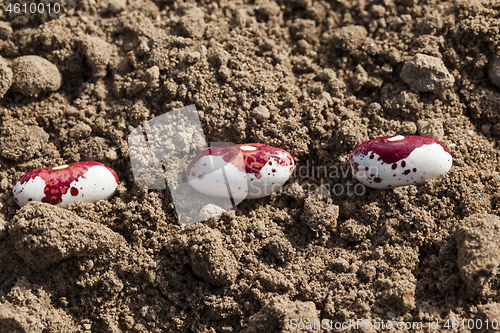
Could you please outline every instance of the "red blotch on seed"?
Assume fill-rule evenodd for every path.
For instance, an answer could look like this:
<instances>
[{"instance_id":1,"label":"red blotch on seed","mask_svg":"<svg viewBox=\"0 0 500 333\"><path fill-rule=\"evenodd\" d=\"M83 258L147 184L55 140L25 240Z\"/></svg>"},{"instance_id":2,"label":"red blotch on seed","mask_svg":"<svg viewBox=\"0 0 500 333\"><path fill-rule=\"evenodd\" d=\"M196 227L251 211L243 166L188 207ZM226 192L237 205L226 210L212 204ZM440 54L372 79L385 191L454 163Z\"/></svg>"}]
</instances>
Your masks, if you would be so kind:
<instances>
[{"instance_id":1,"label":"red blotch on seed","mask_svg":"<svg viewBox=\"0 0 500 333\"><path fill-rule=\"evenodd\" d=\"M71 187L70 190L71 195L73 196L77 196L79 193L78 189L74 187Z\"/></svg>"},{"instance_id":2,"label":"red blotch on seed","mask_svg":"<svg viewBox=\"0 0 500 333\"><path fill-rule=\"evenodd\" d=\"M388 141L387 139L394 137L392 135L387 137L383 137L360 143L353 151L351 155L357 156L362 155L369 156L371 160L374 153L380 156L385 163L394 163L406 158L417 148L435 143L439 144L443 148L445 152L449 152L440 142L432 138L421 136L405 136L404 139L396 141Z\"/></svg>"}]
</instances>

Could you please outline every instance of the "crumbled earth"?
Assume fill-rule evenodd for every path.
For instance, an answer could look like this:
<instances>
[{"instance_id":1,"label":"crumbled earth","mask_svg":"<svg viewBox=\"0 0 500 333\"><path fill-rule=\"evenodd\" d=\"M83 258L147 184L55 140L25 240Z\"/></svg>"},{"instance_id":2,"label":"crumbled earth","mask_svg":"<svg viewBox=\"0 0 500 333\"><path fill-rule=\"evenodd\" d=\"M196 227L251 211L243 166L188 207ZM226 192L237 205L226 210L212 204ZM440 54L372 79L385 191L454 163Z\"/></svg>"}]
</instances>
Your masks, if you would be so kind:
<instances>
[{"instance_id":1,"label":"crumbled earth","mask_svg":"<svg viewBox=\"0 0 500 333\"><path fill-rule=\"evenodd\" d=\"M0 246L0 332L290 332L319 330L306 324L368 319L374 322L437 322L442 332L452 320L500 320L500 279L498 275L500 102L500 6L494 1L437 0L335 1L291 0L264 1L80 0L68 14L39 26L39 19L9 21L3 1L0 7L0 50ZM130 135L138 126L165 113L195 103L207 142L264 143L289 151L297 164L292 178L277 193L259 200L245 200L233 210L225 211L218 205L204 205L198 212L208 220L185 227L179 226L176 208L168 188L146 189L135 181L130 159L132 152L149 161L152 154L128 146ZM348 165L348 153L361 141L398 134L431 136L440 140L454 156L453 168L443 177L425 184L386 190L367 189L352 177ZM20 209L12 198L12 188L19 176L33 169L72 163L83 160L96 160L116 169L121 182L114 198L96 203L73 203L67 210L33 202ZM178 127L178 142L189 142L189 129ZM158 185L162 173L146 176L146 186ZM323 332L342 331L322 327ZM182 177L171 179L176 186Z\"/></svg>"}]
</instances>

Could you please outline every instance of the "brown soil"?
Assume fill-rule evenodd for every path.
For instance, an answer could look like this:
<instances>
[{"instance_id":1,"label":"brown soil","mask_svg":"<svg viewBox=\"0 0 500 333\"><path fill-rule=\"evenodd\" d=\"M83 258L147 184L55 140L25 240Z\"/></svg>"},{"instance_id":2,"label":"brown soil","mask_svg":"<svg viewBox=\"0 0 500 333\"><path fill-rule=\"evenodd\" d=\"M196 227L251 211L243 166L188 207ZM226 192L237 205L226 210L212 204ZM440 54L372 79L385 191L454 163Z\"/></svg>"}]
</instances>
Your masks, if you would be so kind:
<instances>
[{"instance_id":1,"label":"brown soil","mask_svg":"<svg viewBox=\"0 0 500 333\"><path fill-rule=\"evenodd\" d=\"M484 325L500 319L500 225L499 166L500 112L500 70L500 4L495 1L436 0L324 1L302 0L263 1L80 0L72 13L47 23L26 28L0 21L0 104L0 332L297 332L295 322L366 320L400 322L438 322L440 331L450 322L472 319ZM179 226L171 197L166 190L143 190L134 182L126 140L133 129L149 119L190 104L197 106L207 141L239 143L261 142L290 151L297 164L297 171L282 192L257 200L247 200L219 217L183 228ZM348 171L347 156L358 143L377 137L397 134L434 136L449 148L455 165L443 178L392 190L361 189ZM54 166L82 160L102 161L117 171L121 181L116 196L104 202L72 204L68 210L34 202L20 209L12 198L12 186L23 173L36 168Z\"/></svg>"}]
</instances>

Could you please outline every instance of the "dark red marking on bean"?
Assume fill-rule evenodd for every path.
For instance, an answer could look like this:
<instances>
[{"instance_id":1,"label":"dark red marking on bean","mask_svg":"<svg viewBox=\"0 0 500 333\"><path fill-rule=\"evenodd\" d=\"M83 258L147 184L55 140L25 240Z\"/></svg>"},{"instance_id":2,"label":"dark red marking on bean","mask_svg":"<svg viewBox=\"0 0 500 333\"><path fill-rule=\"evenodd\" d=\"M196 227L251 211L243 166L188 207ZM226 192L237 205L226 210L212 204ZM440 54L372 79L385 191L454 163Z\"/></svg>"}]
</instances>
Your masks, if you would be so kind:
<instances>
[{"instance_id":1,"label":"dark red marking on bean","mask_svg":"<svg viewBox=\"0 0 500 333\"><path fill-rule=\"evenodd\" d=\"M403 172L404 175L407 175L412 171L408 169Z\"/></svg>"},{"instance_id":2,"label":"dark red marking on bean","mask_svg":"<svg viewBox=\"0 0 500 333\"><path fill-rule=\"evenodd\" d=\"M397 163L393 163L392 168L394 171L397 167Z\"/></svg>"},{"instance_id":3,"label":"dark red marking on bean","mask_svg":"<svg viewBox=\"0 0 500 333\"><path fill-rule=\"evenodd\" d=\"M435 143L439 144L446 152L450 153L440 142L432 138L421 136L405 136L404 139L396 141L387 141L394 136L388 136L374 139L369 141L358 144L351 154L355 156L363 155L367 156L371 154L375 153L381 157L383 162L388 163L394 163L406 158L417 148Z\"/></svg>"},{"instance_id":4,"label":"dark red marking on bean","mask_svg":"<svg viewBox=\"0 0 500 333\"><path fill-rule=\"evenodd\" d=\"M382 179L378 177L374 179L374 182L379 183L383 180Z\"/></svg>"},{"instance_id":5,"label":"dark red marking on bean","mask_svg":"<svg viewBox=\"0 0 500 333\"><path fill-rule=\"evenodd\" d=\"M406 166L406 162L404 161L403 162L402 160L401 165L403 168Z\"/></svg>"},{"instance_id":6,"label":"dark red marking on bean","mask_svg":"<svg viewBox=\"0 0 500 333\"><path fill-rule=\"evenodd\" d=\"M71 195L73 196L77 196L79 194L79 190L77 188L73 187L71 187L70 190Z\"/></svg>"},{"instance_id":7,"label":"dark red marking on bean","mask_svg":"<svg viewBox=\"0 0 500 333\"><path fill-rule=\"evenodd\" d=\"M416 172L418 170L415 168L413 168L413 172Z\"/></svg>"}]
</instances>

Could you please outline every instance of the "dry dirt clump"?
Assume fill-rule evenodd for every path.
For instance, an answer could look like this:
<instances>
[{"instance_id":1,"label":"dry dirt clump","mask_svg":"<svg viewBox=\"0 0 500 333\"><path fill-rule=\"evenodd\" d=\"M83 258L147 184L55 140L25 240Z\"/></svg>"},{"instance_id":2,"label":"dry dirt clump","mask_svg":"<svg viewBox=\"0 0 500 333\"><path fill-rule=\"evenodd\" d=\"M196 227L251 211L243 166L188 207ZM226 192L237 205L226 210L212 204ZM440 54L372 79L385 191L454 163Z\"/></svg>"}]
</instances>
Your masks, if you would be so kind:
<instances>
[{"instance_id":1,"label":"dry dirt clump","mask_svg":"<svg viewBox=\"0 0 500 333\"><path fill-rule=\"evenodd\" d=\"M419 53L405 63L401 72L401 77L408 85L417 90L423 92L433 92L440 95L446 89L452 86L455 80L444 65L441 59Z\"/></svg>"},{"instance_id":2,"label":"dry dirt clump","mask_svg":"<svg viewBox=\"0 0 500 333\"><path fill-rule=\"evenodd\" d=\"M12 242L19 256L30 266L35 269L40 270L60 261L77 256L86 256L105 251L111 247L120 248L126 244L124 238L120 235L115 233L108 228L81 218L73 212L43 203L35 202L22 208L15 217L9 231Z\"/></svg>"},{"instance_id":3,"label":"dry dirt clump","mask_svg":"<svg viewBox=\"0 0 500 333\"><path fill-rule=\"evenodd\" d=\"M3 97L8 90L12 84L13 80L13 73L7 62L4 58L0 57L0 99Z\"/></svg>"},{"instance_id":4,"label":"dry dirt clump","mask_svg":"<svg viewBox=\"0 0 500 333\"><path fill-rule=\"evenodd\" d=\"M200 228L198 234L190 236L190 241L189 256L191 265L194 273L199 277L206 280L216 286L232 284L236 278L238 270L238 263L235 259L233 254L224 247L221 240L222 236L219 231L202 228Z\"/></svg>"},{"instance_id":5,"label":"dry dirt clump","mask_svg":"<svg viewBox=\"0 0 500 333\"><path fill-rule=\"evenodd\" d=\"M499 10L497 3L485 1L374 1L275 0L259 1L110 0L106 1L78 1L73 11L42 25L27 21L28 29L9 21L4 4L0 2L0 144L0 331L32 332L297 332L322 319L333 324L368 318L373 322L423 322L423 331L443 331L446 320L498 320L500 293L498 232L500 169ZM265 143L291 152L297 168L285 187L265 198L244 201L228 212L215 202L200 204L187 195L181 199L207 220L185 228L178 224L178 208L165 184L163 168L170 168L167 182L175 187L186 180L183 166L196 128L181 120L159 124L149 135L148 144L143 147L143 124L192 103L196 107L207 142ZM422 185L385 190L367 189L353 178L348 163L349 152L362 141L395 134L431 136L440 140L453 156L453 167L445 176ZM95 203L73 203L67 210L33 202L20 209L12 198L12 187L20 176L33 169L72 163L83 160L102 161L117 171L120 181L115 197ZM155 152L162 154L177 145L184 152L164 163L156 163ZM135 179L130 159L133 154L140 163L143 179ZM425 324L438 321L440 330L428 329Z\"/></svg>"},{"instance_id":6,"label":"dry dirt clump","mask_svg":"<svg viewBox=\"0 0 500 333\"><path fill-rule=\"evenodd\" d=\"M319 319L319 312L316 308L313 302L290 301L281 297L277 297L273 299L257 313L251 317L247 328L241 331L247 333L261 333L281 332L286 333L297 332L320 332ZM306 329L305 323L313 323ZM300 327L303 329L298 329Z\"/></svg>"},{"instance_id":7,"label":"dry dirt clump","mask_svg":"<svg viewBox=\"0 0 500 333\"><path fill-rule=\"evenodd\" d=\"M111 57L111 46L104 40L102 38L90 36L85 36L82 42L83 51L92 69L94 75L98 77L106 76L106 70L107 66L110 61Z\"/></svg>"},{"instance_id":8,"label":"dry dirt clump","mask_svg":"<svg viewBox=\"0 0 500 333\"><path fill-rule=\"evenodd\" d=\"M46 59L38 56L24 56L14 60L12 67L13 67L14 79L12 84L12 88L15 92L20 93L26 96L36 96L41 93L47 91L54 91L60 88L62 81L62 77L57 67Z\"/></svg>"},{"instance_id":9,"label":"dry dirt clump","mask_svg":"<svg viewBox=\"0 0 500 333\"><path fill-rule=\"evenodd\" d=\"M492 277L497 273L500 262L500 220L496 215L482 214L477 214L471 216L462 222L462 224L458 227L456 236L457 240L458 258L457 264L462 277L469 287L473 290L482 288L488 281Z\"/></svg>"}]
</instances>

